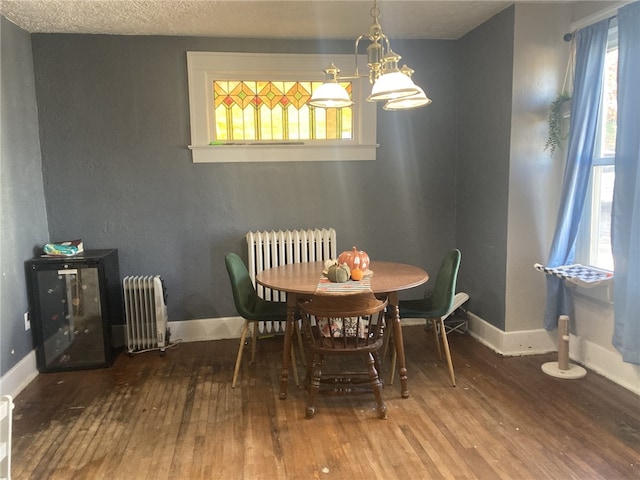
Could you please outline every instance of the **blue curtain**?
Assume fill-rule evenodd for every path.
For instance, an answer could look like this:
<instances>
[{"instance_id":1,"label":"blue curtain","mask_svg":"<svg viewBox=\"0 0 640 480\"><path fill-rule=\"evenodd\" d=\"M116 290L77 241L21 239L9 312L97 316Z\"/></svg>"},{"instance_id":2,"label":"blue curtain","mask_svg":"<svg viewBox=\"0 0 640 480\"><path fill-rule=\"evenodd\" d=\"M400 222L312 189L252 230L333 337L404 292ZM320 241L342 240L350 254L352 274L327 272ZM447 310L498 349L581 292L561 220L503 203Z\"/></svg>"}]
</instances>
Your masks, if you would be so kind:
<instances>
[{"instance_id":1,"label":"blue curtain","mask_svg":"<svg viewBox=\"0 0 640 480\"><path fill-rule=\"evenodd\" d=\"M618 27L619 53L618 66L618 108L614 192L612 222L612 243L615 273L614 278L614 327L613 344L621 353L624 361L628 363L640 364L640 1L620 8L618 15Z\"/></svg>"},{"instance_id":2,"label":"blue curtain","mask_svg":"<svg viewBox=\"0 0 640 480\"><path fill-rule=\"evenodd\" d=\"M556 267L573 263L575 255L575 244L590 177L595 146L597 122L603 87L602 81L609 25L609 18L576 32L576 60L574 88L567 156L561 199L554 237L547 266ZM573 300L571 290L565 286L563 280L551 275L547 275L547 299L544 323L544 329L551 330L557 328L558 315L568 315L573 318Z\"/></svg>"}]
</instances>

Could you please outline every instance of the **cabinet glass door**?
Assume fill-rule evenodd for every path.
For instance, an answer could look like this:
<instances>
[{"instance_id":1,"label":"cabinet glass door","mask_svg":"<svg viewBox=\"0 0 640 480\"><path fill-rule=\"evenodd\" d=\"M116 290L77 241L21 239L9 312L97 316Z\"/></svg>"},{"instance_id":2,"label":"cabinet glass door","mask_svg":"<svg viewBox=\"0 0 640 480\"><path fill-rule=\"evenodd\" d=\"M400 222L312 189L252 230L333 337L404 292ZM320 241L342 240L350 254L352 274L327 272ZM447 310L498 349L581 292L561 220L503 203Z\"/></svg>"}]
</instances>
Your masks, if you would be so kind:
<instances>
[{"instance_id":1,"label":"cabinet glass door","mask_svg":"<svg viewBox=\"0 0 640 480\"><path fill-rule=\"evenodd\" d=\"M42 340L41 351L46 368L70 368L104 363L105 355L99 282L98 268L82 267L56 270L41 270L37 271L38 297L40 305L41 336Z\"/></svg>"}]
</instances>

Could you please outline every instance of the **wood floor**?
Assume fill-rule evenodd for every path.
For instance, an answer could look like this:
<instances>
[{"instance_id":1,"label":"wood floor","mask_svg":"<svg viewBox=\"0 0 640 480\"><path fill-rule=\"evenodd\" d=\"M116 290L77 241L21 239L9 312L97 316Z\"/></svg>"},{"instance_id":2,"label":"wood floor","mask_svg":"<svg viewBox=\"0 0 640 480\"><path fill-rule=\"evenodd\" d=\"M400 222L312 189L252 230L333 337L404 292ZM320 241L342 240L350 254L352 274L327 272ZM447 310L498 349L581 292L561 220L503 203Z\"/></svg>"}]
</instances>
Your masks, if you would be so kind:
<instances>
[{"instance_id":1,"label":"wood floor","mask_svg":"<svg viewBox=\"0 0 640 480\"><path fill-rule=\"evenodd\" d=\"M640 479L640 397L591 372L582 380L557 380L542 373L540 364L554 360L554 355L502 358L466 335L450 335L458 387L450 387L446 365L438 361L431 335L420 326L404 327L411 398L401 399L398 381L384 388L384 397L388 407L387 421L376 417L373 395L317 398L315 418L304 419L306 391L291 382L289 398L278 400L281 337L259 341L256 365L243 364L237 389L230 388L237 340L186 343L162 357L153 352L130 357L122 353L112 368L40 375L15 399L13 449L13 479L134 479L450 479Z\"/></svg>"}]
</instances>

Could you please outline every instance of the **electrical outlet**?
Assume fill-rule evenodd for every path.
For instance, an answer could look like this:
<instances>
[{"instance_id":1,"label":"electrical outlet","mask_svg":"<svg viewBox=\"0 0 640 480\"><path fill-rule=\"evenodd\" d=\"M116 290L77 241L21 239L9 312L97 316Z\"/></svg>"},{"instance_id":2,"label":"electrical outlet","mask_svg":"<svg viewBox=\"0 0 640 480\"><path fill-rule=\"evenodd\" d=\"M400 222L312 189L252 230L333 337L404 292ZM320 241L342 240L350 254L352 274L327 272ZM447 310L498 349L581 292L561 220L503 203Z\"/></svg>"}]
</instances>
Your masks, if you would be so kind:
<instances>
[{"instance_id":1,"label":"electrical outlet","mask_svg":"<svg viewBox=\"0 0 640 480\"><path fill-rule=\"evenodd\" d=\"M30 330L31 326L30 325L30 319L29 312L25 312L24 314L25 330L26 331Z\"/></svg>"}]
</instances>

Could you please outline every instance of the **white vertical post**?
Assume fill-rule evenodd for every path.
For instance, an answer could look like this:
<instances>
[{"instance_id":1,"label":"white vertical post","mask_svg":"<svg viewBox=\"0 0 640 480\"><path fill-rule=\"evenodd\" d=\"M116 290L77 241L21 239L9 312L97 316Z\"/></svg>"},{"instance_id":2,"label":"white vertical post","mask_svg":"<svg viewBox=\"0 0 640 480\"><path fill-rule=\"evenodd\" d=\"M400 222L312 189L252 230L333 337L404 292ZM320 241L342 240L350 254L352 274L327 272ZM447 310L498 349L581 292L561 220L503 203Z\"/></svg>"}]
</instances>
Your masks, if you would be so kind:
<instances>
[{"instance_id":1,"label":"white vertical post","mask_svg":"<svg viewBox=\"0 0 640 480\"><path fill-rule=\"evenodd\" d=\"M582 367L569 362L569 317L565 315L560 315L558 322L558 361L544 363L541 367L544 373L556 378L569 379L578 379L586 376L586 370Z\"/></svg>"},{"instance_id":2,"label":"white vertical post","mask_svg":"<svg viewBox=\"0 0 640 480\"><path fill-rule=\"evenodd\" d=\"M569 317L565 315L560 315L558 323L558 366L559 370L565 371L569 370L569 331L568 327L569 321Z\"/></svg>"},{"instance_id":3,"label":"white vertical post","mask_svg":"<svg viewBox=\"0 0 640 480\"><path fill-rule=\"evenodd\" d=\"M12 427L12 417L13 403L11 395L5 395L0 398L0 479L11 479L11 449Z\"/></svg>"}]
</instances>

